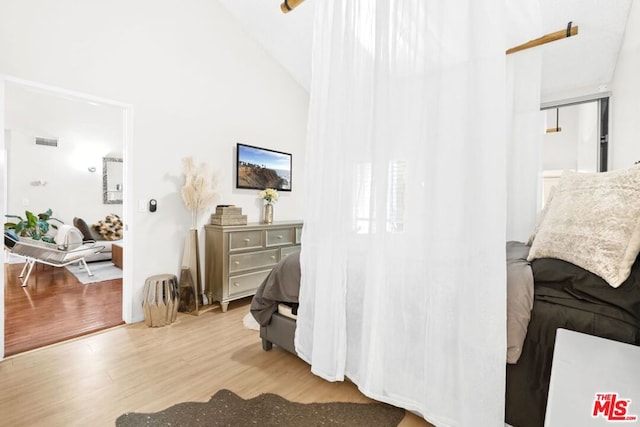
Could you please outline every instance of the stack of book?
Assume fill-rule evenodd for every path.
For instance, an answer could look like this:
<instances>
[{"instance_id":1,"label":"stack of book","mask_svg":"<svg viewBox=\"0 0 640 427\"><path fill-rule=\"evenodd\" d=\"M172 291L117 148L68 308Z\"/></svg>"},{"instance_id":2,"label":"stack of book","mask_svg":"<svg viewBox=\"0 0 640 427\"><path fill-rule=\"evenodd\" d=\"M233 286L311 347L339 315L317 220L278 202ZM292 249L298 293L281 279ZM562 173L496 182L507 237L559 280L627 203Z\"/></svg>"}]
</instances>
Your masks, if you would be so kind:
<instances>
[{"instance_id":1,"label":"stack of book","mask_svg":"<svg viewBox=\"0 0 640 427\"><path fill-rule=\"evenodd\" d=\"M229 205L218 205L214 214L211 215L211 225L247 225L247 215L242 215L242 208L237 206Z\"/></svg>"}]
</instances>

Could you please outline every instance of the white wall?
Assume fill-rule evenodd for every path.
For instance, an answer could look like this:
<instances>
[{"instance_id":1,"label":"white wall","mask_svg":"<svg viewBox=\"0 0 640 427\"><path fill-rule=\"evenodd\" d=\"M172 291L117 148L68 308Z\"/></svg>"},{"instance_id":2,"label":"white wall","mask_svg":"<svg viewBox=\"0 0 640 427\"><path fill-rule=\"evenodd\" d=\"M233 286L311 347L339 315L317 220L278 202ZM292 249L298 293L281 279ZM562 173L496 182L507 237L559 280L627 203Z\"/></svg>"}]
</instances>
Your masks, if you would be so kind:
<instances>
[{"instance_id":1,"label":"white wall","mask_svg":"<svg viewBox=\"0 0 640 427\"><path fill-rule=\"evenodd\" d=\"M122 102L133 106L133 144L129 161L133 162L129 200L137 207L138 201L154 198L159 202L157 213L132 211L128 226L135 241L126 248L133 256L132 274L134 295L131 317L136 321L142 320L141 296L145 278L158 273L178 273L185 234L190 225L190 217L182 202L179 191L182 184L181 159L189 155L218 172L219 203L240 205L252 223L259 220L260 204L255 191L235 189L233 166L235 143L242 142L293 153L293 191L282 195L276 207L276 220L299 219L303 216L303 165L308 103L308 95L258 43L247 35L228 12L216 0L185 0L180 2L164 0L116 0L109 2L94 0L24 0L19 2L0 0L0 73ZM199 223L204 224L209 215L203 215Z\"/></svg>"},{"instance_id":2,"label":"white wall","mask_svg":"<svg viewBox=\"0 0 640 427\"><path fill-rule=\"evenodd\" d=\"M102 157L123 157L122 113L121 109L83 102L28 89L9 82L6 86L5 103L6 107L5 126L11 133L11 142L7 144L8 164L7 212L25 217L24 211L29 210L36 214L52 208L54 217L70 225L75 215L84 219L91 225L110 213L115 213L122 217L122 204L103 204ZM58 147L35 145L36 136L58 140ZM88 172L89 167L96 167L95 173Z\"/></svg>"},{"instance_id":3,"label":"white wall","mask_svg":"<svg viewBox=\"0 0 640 427\"><path fill-rule=\"evenodd\" d=\"M640 80L637 75L640 68L640 2L636 1L632 3L626 27L625 34L612 82L612 92L610 114L611 121L609 163L610 169L619 169L631 167L634 162L640 160L640 121L638 114L640 107Z\"/></svg>"},{"instance_id":4,"label":"white wall","mask_svg":"<svg viewBox=\"0 0 640 427\"><path fill-rule=\"evenodd\" d=\"M578 171L591 172L598 172L599 146L599 136L598 132L599 126L598 102L595 101L577 105L575 107L578 113L578 118L577 169Z\"/></svg>"},{"instance_id":5,"label":"white wall","mask_svg":"<svg viewBox=\"0 0 640 427\"><path fill-rule=\"evenodd\" d=\"M577 141L578 130L577 127L577 116L574 109L568 107L560 109L559 118L559 122L560 132L545 133L543 140L543 170L551 170L576 169ZM546 110L546 128L556 128L556 109Z\"/></svg>"},{"instance_id":6,"label":"white wall","mask_svg":"<svg viewBox=\"0 0 640 427\"><path fill-rule=\"evenodd\" d=\"M560 132L545 133L543 144L543 170L560 170L569 169L590 172L597 172L598 144L598 105L596 101L583 104L561 107L559 113L559 122ZM548 109L546 113L547 128L556 128L556 109Z\"/></svg>"}]
</instances>

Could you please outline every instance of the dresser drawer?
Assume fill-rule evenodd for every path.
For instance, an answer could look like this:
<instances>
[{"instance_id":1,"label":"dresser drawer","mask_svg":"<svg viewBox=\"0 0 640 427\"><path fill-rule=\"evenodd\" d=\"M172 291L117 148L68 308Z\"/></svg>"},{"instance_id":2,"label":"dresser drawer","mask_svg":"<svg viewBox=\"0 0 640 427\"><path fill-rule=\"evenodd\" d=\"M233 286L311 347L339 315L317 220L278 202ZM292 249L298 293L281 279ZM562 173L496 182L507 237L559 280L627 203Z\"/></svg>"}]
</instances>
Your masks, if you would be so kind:
<instances>
[{"instance_id":1,"label":"dresser drawer","mask_svg":"<svg viewBox=\"0 0 640 427\"><path fill-rule=\"evenodd\" d=\"M273 266L280 260L280 253L278 249L271 250L238 254L229 255L229 273L252 269Z\"/></svg>"},{"instance_id":2,"label":"dresser drawer","mask_svg":"<svg viewBox=\"0 0 640 427\"><path fill-rule=\"evenodd\" d=\"M242 275L228 277L228 296L231 297L242 294L249 294L254 293L271 271L271 269L261 271Z\"/></svg>"},{"instance_id":3,"label":"dresser drawer","mask_svg":"<svg viewBox=\"0 0 640 427\"><path fill-rule=\"evenodd\" d=\"M235 251L249 249L255 249L263 247L262 234L262 230L252 230L248 231L237 231L229 233L229 251Z\"/></svg>"},{"instance_id":4,"label":"dresser drawer","mask_svg":"<svg viewBox=\"0 0 640 427\"><path fill-rule=\"evenodd\" d=\"M301 248L300 246L290 246L292 247L288 247L282 248L280 250L280 258L282 259L291 254L294 253L300 252Z\"/></svg>"},{"instance_id":5,"label":"dresser drawer","mask_svg":"<svg viewBox=\"0 0 640 427\"><path fill-rule=\"evenodd\" d=\"M293 228L288 228L286 229L275 229L266 231L266 246L270 247L271 246L286 245L293 244L295 239L295 234Z\"/></svg>"}]
</instances>

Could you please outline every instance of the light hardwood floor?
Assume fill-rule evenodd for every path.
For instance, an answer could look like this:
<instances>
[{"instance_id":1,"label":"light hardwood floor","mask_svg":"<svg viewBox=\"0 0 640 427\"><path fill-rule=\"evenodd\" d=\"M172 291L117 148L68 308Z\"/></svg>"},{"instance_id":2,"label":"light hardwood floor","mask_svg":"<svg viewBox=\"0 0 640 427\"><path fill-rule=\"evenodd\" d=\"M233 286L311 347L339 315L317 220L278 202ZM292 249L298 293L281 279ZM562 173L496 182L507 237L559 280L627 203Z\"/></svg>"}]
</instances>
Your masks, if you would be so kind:
<instances>
[{"instance_id":1,"label":"light hardwood floor","mask_svg":"<svg viewBox=\"0 0 640 427\"><path fill-rule=\"evenodd\" d=\"M179 313L177 321L170 326L150 328L141 323L117 327L92 335L9 357L0 362L0 425L15 426L113 426L116 418L124 412L155 412L177 403L188 401L207 401L217 390L226 388L245 398L250 398L266 392L276 393L290 400L304 403L336 401L369 402L350 382L328 382L310 373L309 365L297 357L276 347L268 353L262 350L258 332L244 328L242 319L249 309L249 299L231 302L227 314L217 308L196 316ZM400 425L404 427L431 425L409 412Z\"/></svg>"}]
</instances>

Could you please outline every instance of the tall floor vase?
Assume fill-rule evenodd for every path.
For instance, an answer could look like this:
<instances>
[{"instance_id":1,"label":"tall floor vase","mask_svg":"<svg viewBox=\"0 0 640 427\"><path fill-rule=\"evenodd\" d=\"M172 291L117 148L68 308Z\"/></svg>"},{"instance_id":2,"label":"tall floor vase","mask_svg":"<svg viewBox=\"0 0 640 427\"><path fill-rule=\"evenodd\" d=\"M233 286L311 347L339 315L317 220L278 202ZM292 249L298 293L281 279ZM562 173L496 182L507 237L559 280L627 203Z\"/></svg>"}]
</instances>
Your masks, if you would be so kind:
<instances>
[{"instance_id":1,"label":"tall floor vase","mask_svg":"<svg viewBox=\"0 0 640 427\"><path fill-rule=\"evenodd\" d=\"M200 271L200 263L198 237L198 229L189 229L186 236L182 261L182 270L180 280L180 301L179 310L185 312L198 312L198 307L201 302L204 306L208 302L201 282Z\"/></svg>"}]
</instances>

